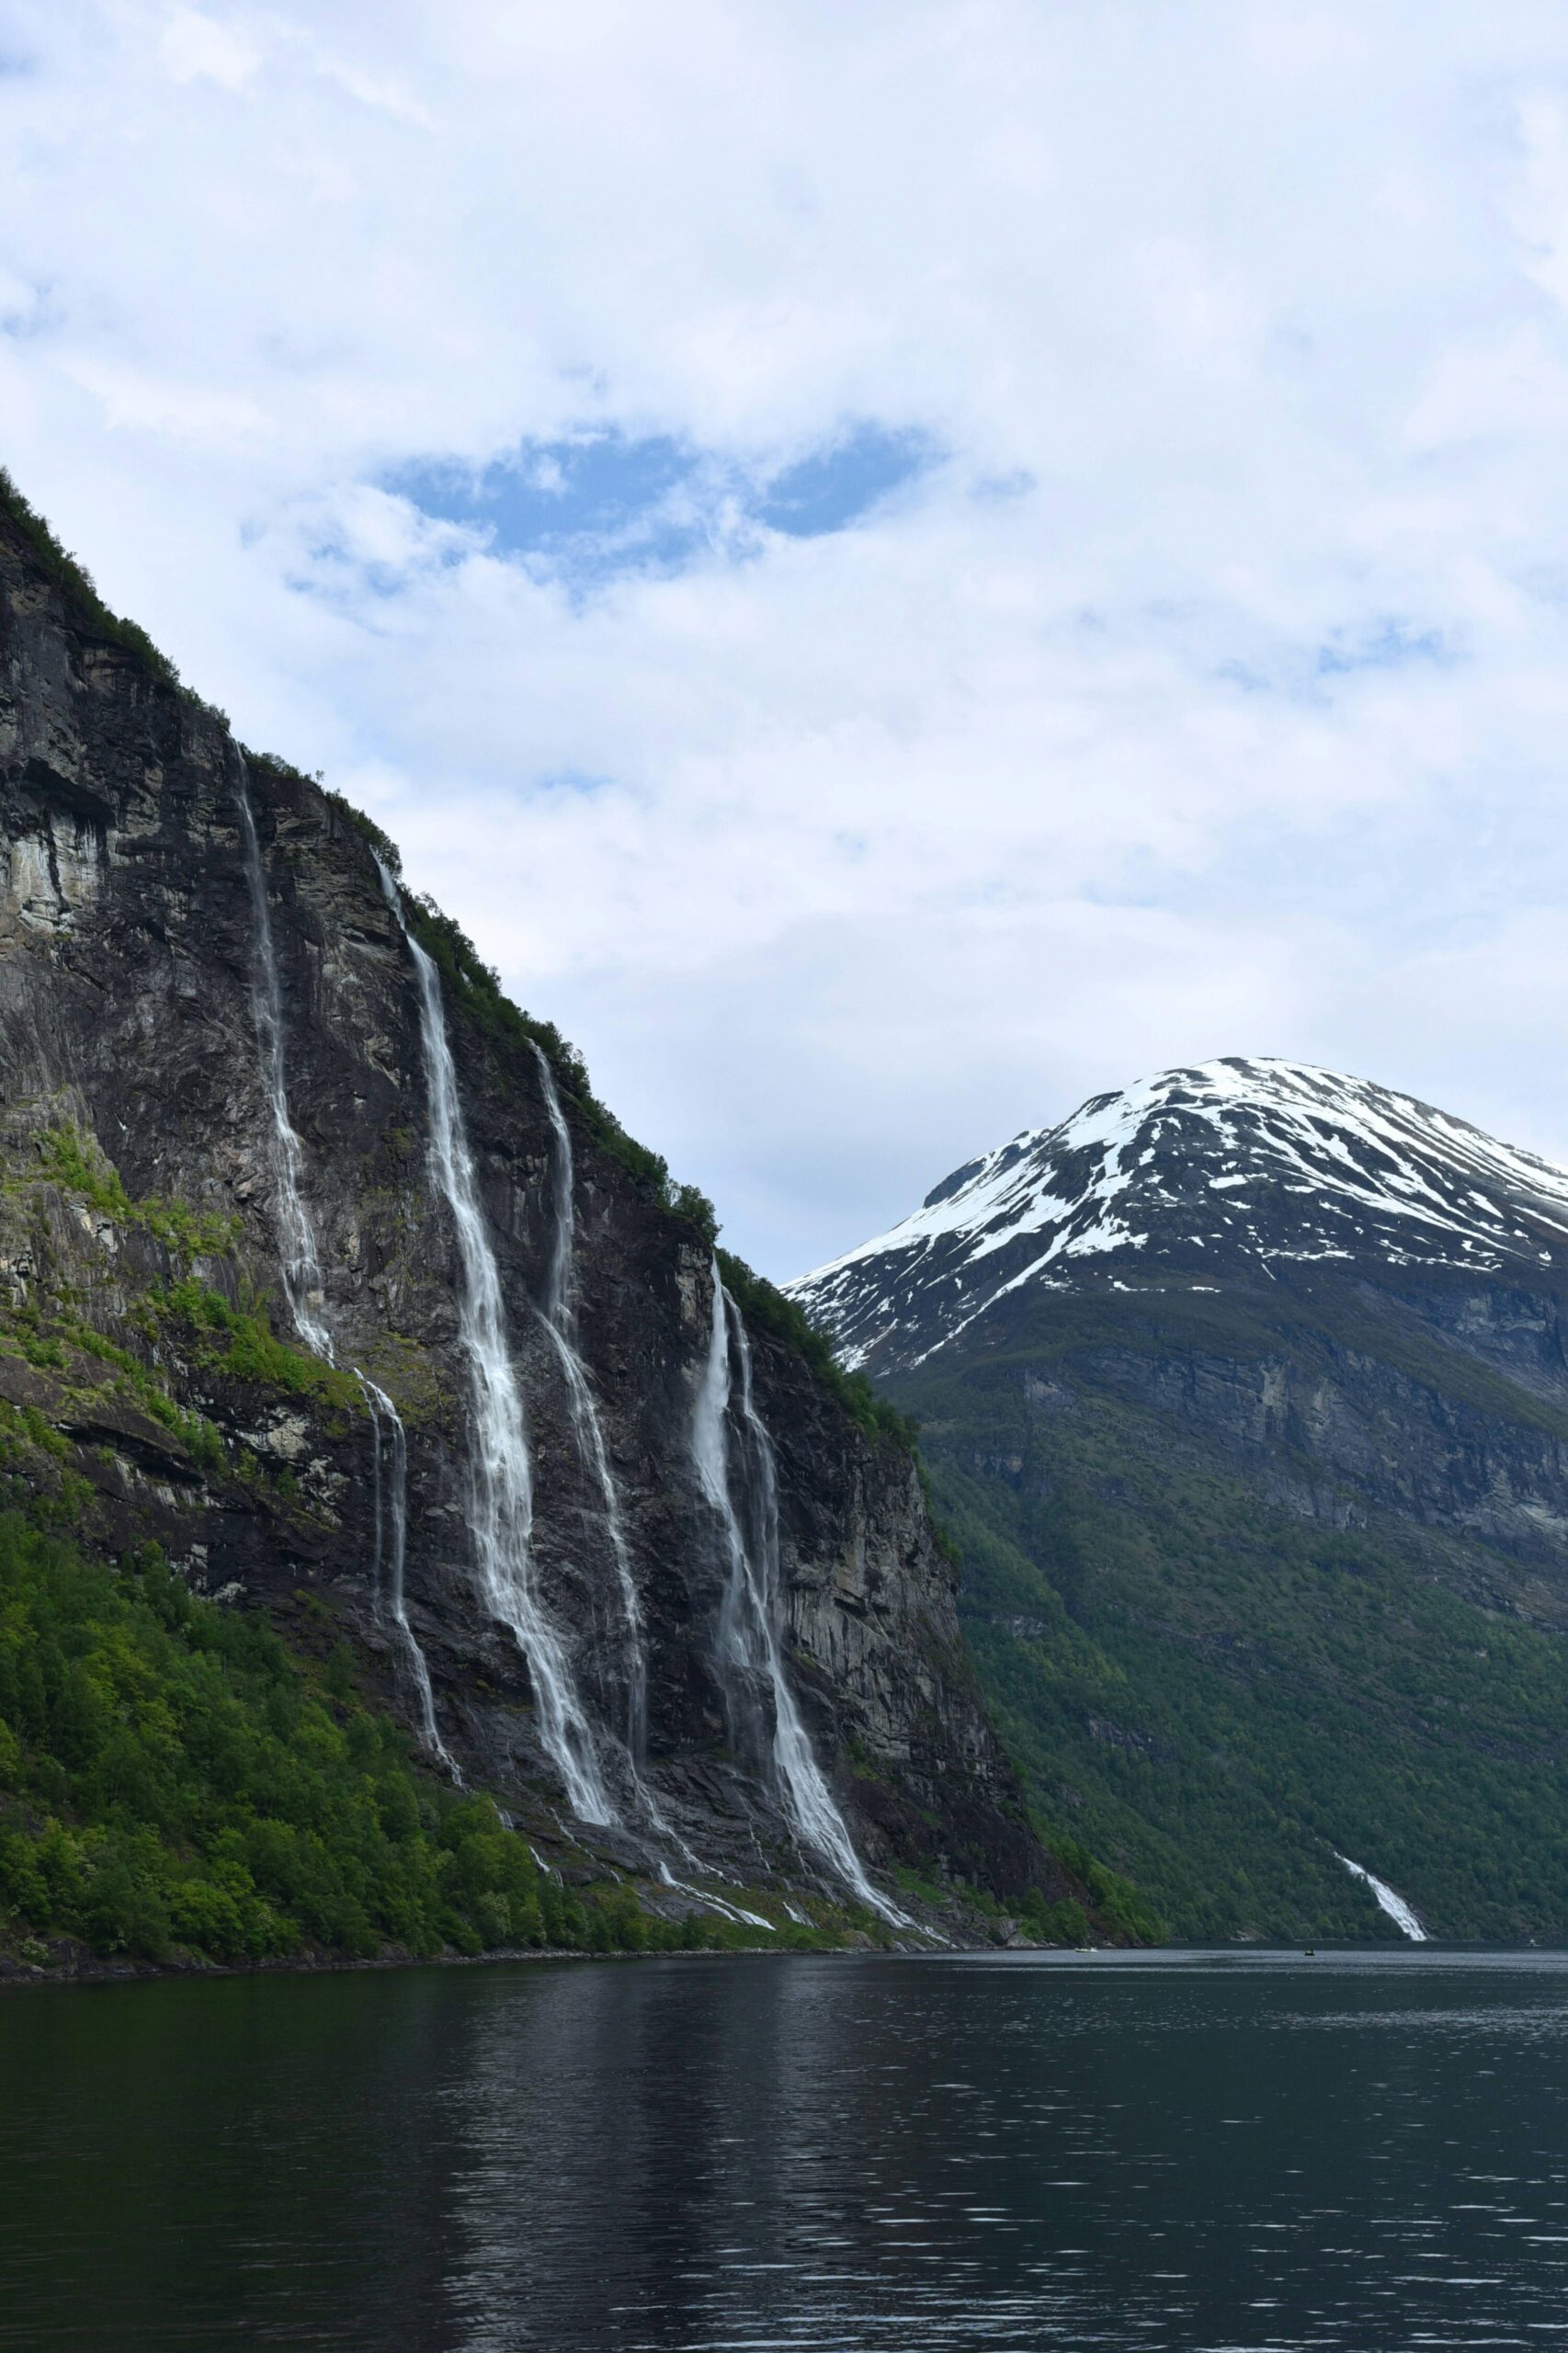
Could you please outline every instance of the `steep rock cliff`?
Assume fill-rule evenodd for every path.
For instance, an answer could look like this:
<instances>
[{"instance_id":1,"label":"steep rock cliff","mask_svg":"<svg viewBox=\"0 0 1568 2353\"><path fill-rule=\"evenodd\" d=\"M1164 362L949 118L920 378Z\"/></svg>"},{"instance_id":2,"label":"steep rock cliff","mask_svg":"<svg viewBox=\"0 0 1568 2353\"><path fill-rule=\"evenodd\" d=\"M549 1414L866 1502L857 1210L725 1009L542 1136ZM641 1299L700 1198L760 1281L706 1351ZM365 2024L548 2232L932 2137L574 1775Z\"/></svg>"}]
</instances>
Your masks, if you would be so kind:
<instances>
[{"instance_id":1,"label":"steep rock cliff","mask_svg":"<svg viewBox=\"0 0 1568 2353\"><path fill-rule=\"evenodd\" d=\"M862 1900L802 1818L779 1727L798 1709L818 1793L881 1889L906 1864L953 1909L965 1884L1005 1897L1075 1890L1030 1834L1017 1786L978 1704L954 1609L954 1574L934 1539L913 1457L895 1438L864 1427L789 1346L730 1311L719 1347L711 1245L594 1099L570 1051L507 1007L449 926L390 891L365 828L308 779L253 757L0 518L0 1407L8 1475L110 1555L153 1538L202 1590L267 1609L304 1642L347 1631L382 1695L425 1739L434 1764L496 1792L528 1834L656 1878L775 1884ZM496 1505L586 1732L602 1820L572 1823L530 1647L476 1571L477 1443L472 1274L433 1154L432 1069L416 965L430 958L499 1318L528 1460ZM718 1508L693 1438L706 1392L724 1489ZM737 1612L771 1610L783 1698ZM869 1891L884 1915L919 1901Z\"/></svg>"}]
</instances>

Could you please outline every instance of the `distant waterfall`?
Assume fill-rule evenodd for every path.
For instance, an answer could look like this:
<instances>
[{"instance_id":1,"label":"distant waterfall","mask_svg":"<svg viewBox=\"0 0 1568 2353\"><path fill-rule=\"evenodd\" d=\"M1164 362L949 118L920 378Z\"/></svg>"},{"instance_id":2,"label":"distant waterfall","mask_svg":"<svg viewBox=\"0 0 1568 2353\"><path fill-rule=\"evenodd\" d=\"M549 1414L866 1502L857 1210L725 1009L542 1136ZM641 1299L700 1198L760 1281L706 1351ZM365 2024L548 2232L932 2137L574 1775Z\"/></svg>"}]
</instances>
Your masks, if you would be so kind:
<instances>
[{"instance_id":1,"label":"distant waterfall","mask_svg":"<svg viewBox=\"0 0 1568 2353\"><path fill-rule=\"evenodd\" d=\"M458 1094L437 969L406 926L404 934L417 977L429 1108L431 1163L452 1220L461 1272L459 1298L460 1339L469 1371L472 1406L471 1513L478 1571L484 1598L493 1614L511 1630L529 1666L542 1744L562 1779L571 1810L583 1821L605 1824L618 1819L602 1782L592 1733L577 1694L565 1646L536 1590L531 1556L532 1483L522 1398L509 1350L498 1270L485 1227ZM383 868L382 883L395 912L402 913L396 887Z\"/></svg>"},{"instance_id":2,"label":"distant waterfall","mask_svg":"<svg viewBox=\"0 0 1568 2353\"><path fill-rule=\"evenodd\" d=\"M634 1772L640 1774L647 1755L647 1671L644 1628L640 1598L631 1569L618 1488L608 1461L599 1415L576 1343L573 1285L574 1223L574 1174L572 1145L550 1063L536 1041L534 1050L551 1131L551 1245L548 1282L540 1312L562 1366L579 1453L600 1490L605 1527L615 1562L626 1640L627 1700L627 1743Z\"/></svg>"},{"instance_id":3,"label":"distant waterfall","mask_svg":"<svg viewBox=\"0 0 1568 2353\"><path fill-rule=\"evenodd\" d=\"M404 1598L407 1523L407 1451L404 1427L395 1404L383 1390L355 1369L371 1416L374 1447L375 1579L378 1604L397 1630L419 1708L421 1736L426 1748L439 1758L459 1781L461 1773L441 1740L437 1721L432 1683L425 1653L410 1626ZM390 1429L390 1440L383 1442L383 1426Z\"/></svg>"},{"instance_id":4,"label":"distant waterfall","mask_svg":"<svg viewBox=\"0 0 1568 2353\"><path fill-rule=\"evenodd\" d=\"M321 1311L324 1288L313 1228L301 1191L302 1148L290 1114L285 1065L282 999L265 876L248 790L248 769L243 753L238 753L237 797L245 869L253 913L253 1013L275 1139L280 1256L285 1292L296 1330L311 1351L330 1364L335 1361L332 1338ZM375 1530L374 1591L377 1612L390 1615L400 1634L420 1703L422 1735L426 1746L457 1774L437 1728L428 1665L406 1618L403 1589L406 1540L406 1445L403 1425L390 1398L356 1369L372 1427ZM382 1417L393 1426L389 1462L383 1462ZM386 1522L392 1525L391 1570L385 1574Z\"/></svg>"},{"instance_id":5,"label":"distant waterfall","mask_svg":"<svg viewBox=\"0 0 1568 2353\"><path fill-rule=\"evenodd\" d=\"M245 870L253 913L252 1008L274 1133L281 1269L290 1313L300 1336L314 1354L333 1361L332 1340L321 1314L323 1279L314 1236L301 1190L302 1150L290 1116L283 1047L284 1032L280 980L274 943L265 877L248 789L248 769L243 753L238 755L237 797Z\"/></svg>"},{"instance_id":6,"label":"distant waterfall","mask_svg":"<svg viewBox=\"0 0 1568 2353\"><path fill-rule=\"evenodd\" d=\"M1428 1942L1428 1936L1411 1905L1390 1886L1362 1866L1335 1851L1336 1858L1352 1875L1368 1886L1381 1910L1392 1920L1408 1939L1415 1942Z\"/></svg>"},{"instance_id":7,"label":"distant waterfall","mask_svg":"<svg viewBox=\"0 0 1568 2353\"><path fill-rule=\"evenodd\" d=\"M716 1262L712 1269L713 1308L709 1352L693 1424L693 1453L699 1480L725 1530L730 1571L720 1615L718 1654L727 1703L753 1746L760 1750L772 1713L772 1768L777 1792L802 1844L821 1856L860 1901L894 1925L907 1925L903 1916L871 1887L816 1760L786 1679L776 1623L781 1602L777 1473L772 1442L754 1404L750 1349L744 1324L723 1286ZM744 1442L737 1472L750 1533L734 1504L735 1467L731 1461L732 1332L734 1355L740 1369L738 1417Z\"/></svg>"}]
</instances>

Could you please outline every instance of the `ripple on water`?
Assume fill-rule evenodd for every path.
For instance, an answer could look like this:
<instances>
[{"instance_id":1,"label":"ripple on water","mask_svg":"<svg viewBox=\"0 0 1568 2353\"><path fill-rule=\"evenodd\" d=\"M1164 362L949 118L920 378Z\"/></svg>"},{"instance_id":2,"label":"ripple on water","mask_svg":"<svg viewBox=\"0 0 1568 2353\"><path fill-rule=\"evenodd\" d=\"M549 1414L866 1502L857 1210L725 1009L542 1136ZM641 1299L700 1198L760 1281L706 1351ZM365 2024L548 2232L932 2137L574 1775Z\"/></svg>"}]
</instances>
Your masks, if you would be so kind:
<instances>
[{"instance_id":1,"label":"ripple on water","mask_svg":"<svg viewBox=\"0 0 1568 2353\"><path fill-rule=\"evenodd\" d=\"M981 2353L1141 2346L1179 2353L1381 2353L1381 2348L1540 2345L1568 2332L1568 1977L1561 1956L1176 1956L1088 1963L828 1959L583 1965L151 1986L0 2002L0 2347L103 2346L157 2353L234 2344L388 2353Z\"/></svg>"}]
</instances>

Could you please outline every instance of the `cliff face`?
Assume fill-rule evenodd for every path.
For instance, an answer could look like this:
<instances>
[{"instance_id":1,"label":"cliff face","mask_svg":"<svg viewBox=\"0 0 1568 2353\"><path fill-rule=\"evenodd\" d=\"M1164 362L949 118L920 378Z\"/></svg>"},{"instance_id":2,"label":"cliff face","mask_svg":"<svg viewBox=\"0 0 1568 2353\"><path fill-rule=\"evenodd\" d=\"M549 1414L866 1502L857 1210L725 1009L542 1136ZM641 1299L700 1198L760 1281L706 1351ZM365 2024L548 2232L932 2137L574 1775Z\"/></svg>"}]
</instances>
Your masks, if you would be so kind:
<instances>
[{"instance_id":1,"label":"cliff face","mask_svg":"<svg viewBox=\"0 0 1568 2353\"><path fill-rule=\"evenodd\" d=\"M539 1838L562 1823L572 1738L602 1800L572 1835L624 1867L847 1892L811 1805L824 1802L875 1881L903 1861L931 1881L1071 1892L1027 1829L1018 1790L973 1694L944 1561L907 1450L859 1424L789 1346L730 1311L716 1344L713 1253L699 1224L676 1213L546 1033L542 1051L427 915L389 898L365 832L309 780L240 754L222 721L100 632L0 522L0 1385L8 1472L110 1553L153 1538L203 1590L268 1608L303 1641L347 1634L391 1706ZM429 1039L406 921L431 953L479 1235L441 1168ZM582 1730L554 1735L523 1603L546 1629ZM484 1365L475 1249L494 1273L506 1363ZM523 1465L489 1459L511 1413L526 1437ZM782 1755L795 1710L809 1742L806 1765Z\"/></svg>"},{"instance_id":2,"label":"cliff face","mask_svg":"<svg viewBox=\"0 0 1568 2353\"><path fill-rule=\"evenodd\" d=\"M1568 1394L1562 1283L1568 1174L1367 1082L1282 1063L1230 1062L1178 1071L1089 1104L1059 1129L1020 1137L949 1178L905 1223L796 1288L847 1351L882 1370L892 1397L919 1415L937 1495L966 1551L965 1607L983 1679L1045 1805L1142 1882L1179 1933L1290 1938L1399 1933L1345 1857L1392 1884L1439 1936L1558 1938L1568 1931L1568 1824L1561 1788L1568 1739Z\"/></svg>"}]
</instances>

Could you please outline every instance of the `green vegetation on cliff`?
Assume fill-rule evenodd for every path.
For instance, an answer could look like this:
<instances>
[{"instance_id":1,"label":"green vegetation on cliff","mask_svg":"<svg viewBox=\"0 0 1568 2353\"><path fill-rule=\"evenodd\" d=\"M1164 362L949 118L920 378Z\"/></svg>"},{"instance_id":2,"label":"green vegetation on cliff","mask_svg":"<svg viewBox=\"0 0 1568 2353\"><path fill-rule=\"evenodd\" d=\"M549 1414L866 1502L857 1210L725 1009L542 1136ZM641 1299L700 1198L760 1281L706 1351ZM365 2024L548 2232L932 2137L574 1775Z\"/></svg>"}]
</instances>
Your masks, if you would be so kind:
<instances>
[{"instance_id":1,"label":"green vegetation on cliff","mask_svg":"<svg viewBox=\"0 0 1568 2353\"><path fill-rule=\"evenodd\" d=\"M6 1381L6 1358L17 1358L50 1379L31 1402L73 1426L116 1407L130 1408L160 1426L203 1472L255 1475L255 1458L227 1450L217 1425L177 1394L191 1375L309 1401L341 1416L364 1413L358 1382L273 1330L269 1301L255 1296L233 1254L237 1220L160 1197L133 1198L97 1141L68 1120L36 1132L28 1157L0 1176L0 1229L12 1251L24 1251L37 1269L27 1298L0 1297L0 1387ZM114 1259L100 1254L115 1336L89 1319L91 1283L83 1284L81 1259L68 1275L50 1228L62 1200L89 1207L116 1234ZM38 1500L39 1440L18 1423L16 1405L0 1403L0 1468L11 1467L20 1441L32 1438L34 1483L24 1458L10 1472L10 1487ZM165 1271L134 1277L119 1245L131 1238L157 1245L147 1264ZM58 1524L69 1525L74 1474L50 1470ZM229 1282L241 1305L186 1270L199 1263Z\"/></svg>"},{"instance_id":2,"label":"green vegetation on cliff","mask_svg":"<svg viewBox=\"0 0 1568 2353\"><path fill-rule=\"evenodd\" d=\"M95 1141L72 1123L63 1122L41 1131L38 1137L39 1176L61 1186L119 1225L139 1227L163 1245L182 1266L199 1255L225 1251L233 1245L240 1227L236 1217L197 1212L182 1202L153 1197L132 1201L117 1169ZM32 1174L8 1176L7 1183L25 1186L39 1180Z\"/></svg>"},{"instance_id":3,"label":"green vegetation on cliff","mask_svg":"<svg viewBox=\"0 0 1568 2353\"><path fill-rule=\"evenodd\" d=\"M103 601L87 569L63 547L46 520L28 503L5 468L0 468L0 512L6 513L22 532L38 562L57 588L61 589L85 622L102 637L136 654L166 684L178 688L178 671L140 626L114 613Z\"/></svg>"},{"instance_id":4,"label":"green vegetation on cliff","mask_svg":"<svg viewBox=\"0 0 1568 2353\"><path fill-rule=\"evenodd\" d=\"M812 1325L797 1304L733 1254L721 1249L717 1255L722 1279L749 1328L766 1331L801 1356L822 1384L830 1390L858 1426L869 1433L891 1438L909 1451L915 1448L915 1424L875 1389L865 1374L846 1372L836 1360L829 1342Z\"/></svg>"},{"instance_id":5,"label":"green vegetation on cliff","mask_svg":"<svg viewBox=\"0 0 1568 2353\"><path fill-rule=\"evenodd\" d=\"M534 1869L524 1845L502 1832L490 1808L416 1786L400 1734L356 1703L347 1676L306 1673L261 1619L203 1603L150 1551L117 1575L13 1515L0 1518L0 1766L6 1824L0 1835L0 1899L27 1928L75 1934L94 1948L165 1960L179 1947L224 1960L278 1957L310 1943L367 1956L392 1938L416 1951L527 1939L542 1927Z\"/></svg>"},{"instance_id":6,"label":"green vegetation on cliff","mask_svg":"<svg viewBox=\"0 0 1568 2353\"><path fill-rule=\"evenodd\" d=\"M263 1618L197 1597L151 1547L115 1572L15 1513L0 1514L0 1950L70 1937L97 1954L245 1963L318 1951L369 1958L389 1949L423 1955L535 1945L603 1950L671 1949L744 1941L729 1924L698 1917L661 1922L615 1882L575 1893L536 1866L528 1843L504 1827L487 1798L456 1791L416 1767L401 1730L357 1697L351 1657L341 1648L314 1662L288 1648ZM796 1927L781 1942L825 1940Z\"/></svg>"}]
</instances>

